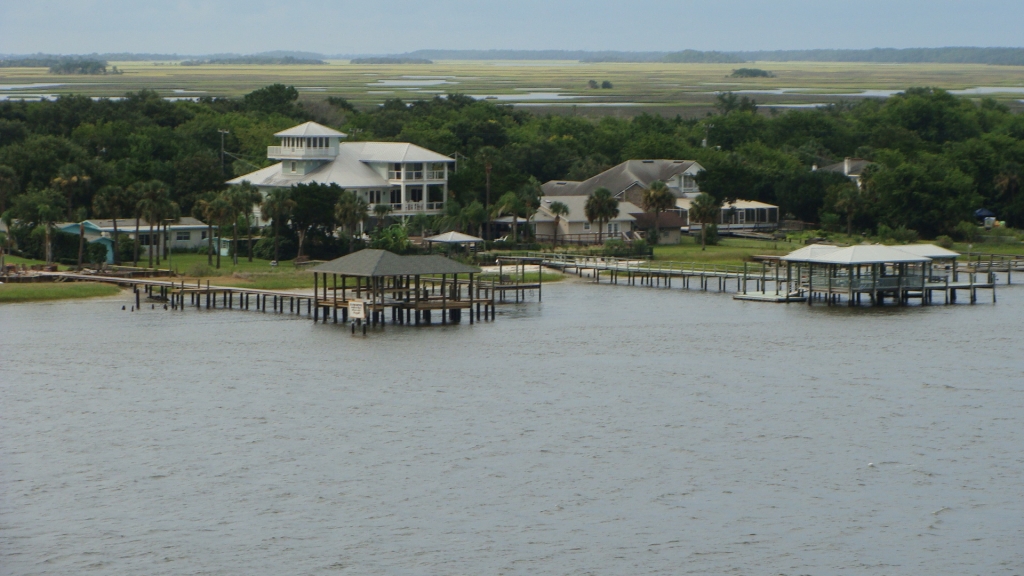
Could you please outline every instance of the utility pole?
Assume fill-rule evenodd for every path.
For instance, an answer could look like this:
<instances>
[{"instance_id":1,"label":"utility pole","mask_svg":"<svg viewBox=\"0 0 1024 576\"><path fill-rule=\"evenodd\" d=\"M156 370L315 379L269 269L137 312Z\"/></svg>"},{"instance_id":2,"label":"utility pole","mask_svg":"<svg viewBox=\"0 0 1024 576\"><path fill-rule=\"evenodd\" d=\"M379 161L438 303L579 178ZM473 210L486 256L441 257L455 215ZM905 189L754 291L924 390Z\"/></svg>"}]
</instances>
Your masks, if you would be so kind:
<instances>
[{"instance_id":1,"label":"utility pole","mask_svg":"<svg viewBox=\"0 0 1024 576\"><path fill-rule=\"evenodd\" d=\"M222 176L225 176L225 135L230 133L228 130L220 129L218 131L221 136L221 164Z\"/></svg>"}]
</instances>

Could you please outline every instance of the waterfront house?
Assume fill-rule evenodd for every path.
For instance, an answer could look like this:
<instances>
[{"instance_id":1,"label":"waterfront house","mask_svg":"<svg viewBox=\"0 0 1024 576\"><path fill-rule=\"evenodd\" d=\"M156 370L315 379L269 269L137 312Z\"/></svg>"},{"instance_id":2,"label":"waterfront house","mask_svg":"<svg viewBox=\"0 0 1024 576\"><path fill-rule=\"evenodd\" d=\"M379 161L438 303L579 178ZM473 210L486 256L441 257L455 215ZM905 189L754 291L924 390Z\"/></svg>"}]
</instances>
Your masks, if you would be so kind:
<instances>
[{"instance_id":1,"label":"waterfront house","mask_svg":"<svg viewBox=\"0 0 1024 576\"><path fill-rule=\"evenodd\" d=\"M553 180L542 185L544 196L589 196L598 188L607 188L617 198L637 206L642 204L642 193L657 181L662 181L677 198L690 194L696 195L700 192L695 179L696 175L704 169L700 164L691 160L629 160L602 172L584 181Z\"/></svg>"},{"instance_id":2,"label":"waterfront house","mask_svg":"<svg viewBox=\"0 0 1024 576\"><path fill-rule=\"evenodd\" d=\"M778 227L779 217L779 210L777 206L762 202L747 200L735 200L727 204L723 204L715 224L717 225L720 232L726 233L740 231L765 230L772 230ZM691 231L691 224L688 216L690 207L696 195L687 195L677 199L676 205L680 215L685 222L684 228ZM700 230L700 224L693 223L692 231Z\"/></svg>"},{"instance_id":3,"label":"waterfront house","mask_svg":"<svg viewBox=\"0 0 1024 576\"><path fill-rule=\"evenodd\" d=\"M842 162L837 163L818 168L815 167L811 170L819 170L840 173L856 183L861 188L861 176L864 171L872 162L868 160L857 158L846 157Z\"/></svg>"},{"instance_id":4,"label":"waterfront house","mask_svg":"<svg viewBox=\"0 0 1024 576\"><path fill-rule=\"evenodd\" d=\"M253 183L265 196L271 189L292 187L298 184L335 184L346 190L356 192L368 203L371 213L376 205L384 204L391 208L393 218L424 213L434 215L443 213L448 193L449 166L454 162L452 158L410 143L394 142L342 142L348 135L313 122L308 122L274 134L280 144L268 147L267 158L278 162L270 166L228 181L229 186L248 182Z\"/></svg>"},{"instance_id":5,"label":"waterfront house","mask_svg":"<svg viewBox=\"0 0 1024 576\"><path fill-rule=\"evenodd\" d=\"M164 240L169 249L179 251L192 251L206 245L209 228L203 221L190 217L182 217L178 222L168 224ZM87 242L101 242L108 247L107 263L114 263L113 244L114 231L113 220L105 219L92 219L81 222L85 229L84 234ZM135 239L134 219L118 219L117 233ZM150 240L149 224L144 221L140 223L138 242L141 251L149 248ZM76 235L80 233L79 223L60 223L55 227L60 231ZM154 225L153 236L154 246L158 238L156 225Z\"/></svg>"},{"instance_id":6,"label":"waterfront house","mask_svg":"<svg viewBox=\"0 0 1024 576\"><path fill-rule=\"evenodd\" d=\"M603 229L599 229L599 222L588 222L585 212L585 205L589 196L569 195L571 196L544 196L534 220L537 239L544 242L555 241L576 244L596 244L602 236L604 240L612 239L632 240L636 219L635 214L644 212L637 206L624 200L618 203L619 215L603 225ZM561 202L569 208L569 214L558 218L556 234L556 220L549 207L555 202Z\"/></svg>"}]
</instances>

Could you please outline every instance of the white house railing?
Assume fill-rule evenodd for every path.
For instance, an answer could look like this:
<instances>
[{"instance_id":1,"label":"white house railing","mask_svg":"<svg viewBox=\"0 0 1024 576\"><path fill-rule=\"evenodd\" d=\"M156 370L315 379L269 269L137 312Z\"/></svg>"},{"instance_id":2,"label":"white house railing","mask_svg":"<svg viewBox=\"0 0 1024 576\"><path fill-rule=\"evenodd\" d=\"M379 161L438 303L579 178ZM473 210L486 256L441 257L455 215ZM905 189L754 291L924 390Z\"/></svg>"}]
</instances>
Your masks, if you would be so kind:
<instances>
[{"instance_id":1,"label":"white house railing","mask_svg":"<svg viewBox=\"0 0 1024 576\"><path fill-rule=\"evenodd\" d=\"M338 156L338 147L322 148L290 147L281 146L268 146L267 151L268 158L289 159L330 159Z\"/></svg>"}]
</instances>

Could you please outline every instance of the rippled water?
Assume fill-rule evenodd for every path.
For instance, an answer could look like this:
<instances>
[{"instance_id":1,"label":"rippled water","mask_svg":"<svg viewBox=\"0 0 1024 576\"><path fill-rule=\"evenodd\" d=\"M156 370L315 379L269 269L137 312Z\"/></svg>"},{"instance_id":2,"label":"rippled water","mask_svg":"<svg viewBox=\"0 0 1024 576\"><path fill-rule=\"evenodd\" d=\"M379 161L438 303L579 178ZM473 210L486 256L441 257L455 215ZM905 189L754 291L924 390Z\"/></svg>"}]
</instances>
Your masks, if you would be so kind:
<instances>
[{"instance_id":1,"label":"rippled water","mask_svg":"<svg viewBox=\"0 0 1024 576\"><path fill-rule=\"evenodd\" d=\"M1020 574L1024 560L1024 362L1021 355L1024 288L1003 289L997 305L868 310L736 302L719 294L567 282L545 287L544 302L506 308L495 323L414 329L390 326L365 338L307 320L235 311L121 312L125 298L0 307L0 571L4 574L837 574Z\"/></svg>"}]
</instances>

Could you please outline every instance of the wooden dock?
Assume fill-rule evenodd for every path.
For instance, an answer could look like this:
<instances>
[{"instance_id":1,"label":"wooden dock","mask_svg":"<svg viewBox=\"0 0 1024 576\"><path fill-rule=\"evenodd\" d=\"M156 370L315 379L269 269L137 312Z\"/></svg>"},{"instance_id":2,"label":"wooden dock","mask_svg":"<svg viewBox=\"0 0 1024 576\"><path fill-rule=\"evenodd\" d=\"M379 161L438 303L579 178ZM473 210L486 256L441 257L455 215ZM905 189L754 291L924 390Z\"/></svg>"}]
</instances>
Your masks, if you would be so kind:
<instances>
[{"instance_id":1,"label":"wooden dock","mask_svg":"<svg viewBox=\"0 0 1024 576\"><path fill-rule=\"evenodd\" d=\"M602 282L602 277L610 284L672 288L673 283L685 290L693 288L703 291L733 292L737 300L780 303L802 302L836 304L842 298L853 298L847 302L853 305L860 304L864 294L872 293L871 301L880 305L887 298L902 305L915 298L923 304L934 304L938 293L945 304L957 303L958 293L966 293L971 303L978 302L978 290L991 290L994 303L998 273L1004 272L1007 284L1011 281L1013 271L1024 271L1024 259L982 260L938 265L912 283L885 285L886 279L876 279L871 287L854 280L854 290L850 290L848 279L831 276L823 269L815 269L813 275L804 267L788 265L777 258L765 258L756 264L746 263L742 266L660 261L554 253L531 252L505 259L521 258L542 262L543 266L590 278L596 283Z\"/></svg>"}]
</instances>

